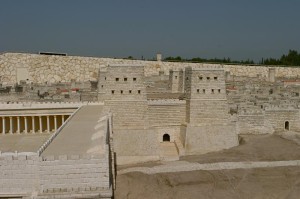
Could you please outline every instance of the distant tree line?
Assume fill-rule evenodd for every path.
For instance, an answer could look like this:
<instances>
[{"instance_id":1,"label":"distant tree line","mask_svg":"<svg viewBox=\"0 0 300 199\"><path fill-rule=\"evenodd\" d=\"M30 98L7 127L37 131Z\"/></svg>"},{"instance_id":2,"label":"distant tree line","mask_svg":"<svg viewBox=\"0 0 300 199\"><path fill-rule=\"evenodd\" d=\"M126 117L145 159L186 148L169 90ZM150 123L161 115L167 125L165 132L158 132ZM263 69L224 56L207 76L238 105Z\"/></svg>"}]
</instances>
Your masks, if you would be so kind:
<instances>
[{"instance_id":1,"label":"distant tree line","mask_svg":"<svg viewBox=\"0 0 300 199\"><path fill-rule=\"evenodd\" d=\"M266 65L281 65L296 66L300 66L300 54L295 50L289 50L289 53L286 55L282 55L280 59L269 58L264 60L262 60L262 63Z\"/></svg>"},{"instance_id":2,"label":"distant tree line","mask_svg":"<svg viewBox=\"0 0 300 199\"><path fill-rule=\"evenodd\" d=\"M171 57L173 56L167 57L163 60L165 61L176 62L182 62L203 63L214 63L235 64L253 65L257 64L268 65L272 65L277 66L275 65L288 66L300 66L300 53L299 53L295 50L289 50L288 54L286 56L285 54L280 57L280 59L273 58L269 58L265 59L263 58L258 62L253 62L255 61L249 59L237 61L238 60L232 60L229 58L230 57L221 59L219 58L208 59L197 57L189 59L183 58L181 56ZM137 59L132 56L127 56L129 57L122 58L125 59L133 60ZM153 59L147 59L153 61L157 59L155 58L151 58ZM142 55L141 59L145 61L145 59Z\"/></svg>"},{"instance_id":3,"label":"distant tree line","mask_svg":"<svg viewBox=\"0 0 300 199\"><path fill-rule=\"evenodd\" d=\"M273 65L277 65L296 66L300 66L300 54L295 50L289 50L288 54L286 55L282 55L280 59L271 58L263 59L260 62L256 63L252 60L249 59L240 61L232 60L228 57L229 58L218 59L220 58L207 59L198 57L189 59L186 59L179 56L173 57L167 57L164 59L165 61L178 62L187 62L202 63L206 62L212 63L239 64L247 64L251 65L254 64Z\"/></svg>"}]
</instances>

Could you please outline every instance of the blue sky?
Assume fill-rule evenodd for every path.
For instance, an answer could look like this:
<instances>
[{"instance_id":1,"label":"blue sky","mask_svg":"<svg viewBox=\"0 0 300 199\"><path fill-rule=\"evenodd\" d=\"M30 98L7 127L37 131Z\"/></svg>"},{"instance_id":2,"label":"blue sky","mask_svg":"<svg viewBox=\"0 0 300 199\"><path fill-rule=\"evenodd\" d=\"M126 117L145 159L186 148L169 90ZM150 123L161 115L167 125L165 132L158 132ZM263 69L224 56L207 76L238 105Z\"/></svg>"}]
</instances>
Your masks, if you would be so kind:
<instances>
[{"instance_id":1,"label":"blue sky","mask_svg":"<svg viewBox=\"0 0 300 199\"><path fill-rule=\"evenodd\" d=\"M49 1L37 0L20 1L16 0L0 0L0 52L25 52L34 53L40 51L47 51L62 52L74 55L105 57L126 57L131 55L136 58L153 58L157 52L161 52L164 57L171 56L213 58L229 57L236 60L247 59L259 60L263 57L279 57L290 49L300 51L300 0L294 0L183 0L147 0L122 0L53 0Z\"/></svg>"}]
</instances>

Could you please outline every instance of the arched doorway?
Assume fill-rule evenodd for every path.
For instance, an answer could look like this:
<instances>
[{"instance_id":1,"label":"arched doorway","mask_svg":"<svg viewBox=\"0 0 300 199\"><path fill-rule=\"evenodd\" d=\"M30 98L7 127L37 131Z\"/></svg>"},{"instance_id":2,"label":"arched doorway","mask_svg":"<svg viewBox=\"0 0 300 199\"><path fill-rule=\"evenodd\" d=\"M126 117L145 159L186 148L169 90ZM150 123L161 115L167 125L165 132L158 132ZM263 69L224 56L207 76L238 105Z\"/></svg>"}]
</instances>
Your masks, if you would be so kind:
<instances>
[{"instance_id":1,"label":"arched doorway","mask_svg":"<svg viewBox=\"0 0 300 199\"><path fill-rule=\"evenodd\" d=\"M285 130L289 130L289 121L285 121Z\"/></svg>"},{"instance_id":2,"label":"arched doorway","mask_svg":"<svg viewBox=\"0 0 300 199\"><path fill-rule=\"evenodd\" d=\"M170 135L168 134L164 134L163 137L163 142L170 142Z\"/></svg>"}]
</instances>

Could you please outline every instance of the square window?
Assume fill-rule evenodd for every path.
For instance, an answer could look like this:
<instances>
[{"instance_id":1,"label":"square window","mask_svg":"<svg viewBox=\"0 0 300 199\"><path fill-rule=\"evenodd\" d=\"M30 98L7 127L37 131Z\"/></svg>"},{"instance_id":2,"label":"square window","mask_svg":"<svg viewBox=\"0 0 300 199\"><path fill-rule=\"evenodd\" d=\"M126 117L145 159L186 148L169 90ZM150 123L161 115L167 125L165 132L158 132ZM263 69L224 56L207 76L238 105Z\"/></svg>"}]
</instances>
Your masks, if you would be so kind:
<instances>
[{"instance_id":1,"label":"square window","mask_svg":"<svg viewBox=\"0 0 300 199\"><path fill-rule=\"evenodd\" d=\"M103 85L101 85L101 88L103 88Z\"/></svg>"},{"instance_id":2,"label":"square window","mask_svg":"<svg viewBox=\"0 0 300 199\"><path fill-rule=\"evenodd\" d=\"M210 77L207 77L207 80L210 80Z\"/></svg>"},{"instance_id":3,"label":"square window","mask_svg":"<svg viewBox=\"0 0 300 199\"><path fill-rule=\"evenodd\" d=\"M111 92L113 95L115 91L113 90Z\"/></svg>"},{"instance_id":4,"label":"square window","mask_svg":"<svg viewBox=\"0 0 300 199\"><path fill-rule=\"evenodd\" d=\"M121 90L121 94L123 94L123 90Z\"/></svg>"},{"instance_id":5,"label":"square window","mask_svg":"<svg viewBox=\"0 0 300 199\"><path fill-rule=\"evenodd\" d=\"M106 80L106 76L104 79Z\"/></svg>"},{"instance_id":6,"label":"square window","mask_svg":"<svg viewBox=\"0 0 300 199\"><path fill-rule=\"evenodd\" d=\"M136 78L133 78L133 81L136 81Z\"/></svg>"},{"instance_id":7,"label":"square window","mask_svg":"<svg viewBox=\"0 0 300 199\"><path fill-rule=\"evenodd\" d=\"M175 79L177 79L177 76L175 76Z\"/></svg>"},{"instance_id":8,"label":"square window","mask_svg":"<svg viewBox=\"0 0 300 199\"><path fill-rule=\"evenodd\" d=\"M124 81L127 81L127 78L124 78Z\"/></svg>"},{"instance_id":9,"label":"square window","mask_svg":"<svg viewBox=\"0 0 300 199\"><path fill-rule=\"evenodd\" d=\"M211 92L214 93L214 89L211 89Z\"/></svg>"},{"instance_id":10,"label":"square window","mask_svg":"<svg viewBox=\"0 0 300 199\"><path fill-rule=\"evenodd\" d=\"M202 93L205 93L205 89L201 90L204 92Z\"/></svg>"},{"instance_id":11,"label":"square window","mask_svg":"<svg viewBox=\"0 0 300 199\"><path fill-rule=\"evenodd\" d=\"M119 78L115 78L116 81L119 81Z\"/></svg>"},{"instance_id":12,"label":"square window","mask_svg":"<svg viewBox=\"0 0 300 199\"><path fill-rule=\"evenodd\" d=\"M132 90L129 90L130 95L132 92Z\"/></svg>"},{"instance_id":13,"label":"square window","mask_svg":"<svg viewBox=\"0 0 300 199\"><path fill-rule=\"evenodd\" d=\"M197 93L199 93L199 91L201 90L197 89Z\"/></svg>"},{"instance_id":14,"label":"square window","mask_svg":"<svg viewBox=\"0 0 300 199\"><path fill-rule=\"evenodd\" d=\"M217 80L218 78L219 77L214 77L214 80Z\"/></svg>"},{"instance_id":15,"label":"square window","mask_svg":"<svg viewBox=\"0 0 300 199\"><path fill-rule=\"evenodd\" d=\"M199 80L203 80L203 77L201 76L199 76Z\"/></svg>"},{"instance_id":16,"label":"square window","mask_svg":"<svg viewBox=\"0 0 300 199\"><path fill-rule=\"evenodd\" d=\"M142 93L141 92L141 90L138 90L138 94Z\"/></svg>"},{"instance_id":17,"label":"square window","mask_svg":"<svg viewBox=\"0 0 300 199\"><path fill-rule=\"evenodd\" d=\"M218 89L218 93L221 93L221 89Z\"/></svg>"}]
</instances>

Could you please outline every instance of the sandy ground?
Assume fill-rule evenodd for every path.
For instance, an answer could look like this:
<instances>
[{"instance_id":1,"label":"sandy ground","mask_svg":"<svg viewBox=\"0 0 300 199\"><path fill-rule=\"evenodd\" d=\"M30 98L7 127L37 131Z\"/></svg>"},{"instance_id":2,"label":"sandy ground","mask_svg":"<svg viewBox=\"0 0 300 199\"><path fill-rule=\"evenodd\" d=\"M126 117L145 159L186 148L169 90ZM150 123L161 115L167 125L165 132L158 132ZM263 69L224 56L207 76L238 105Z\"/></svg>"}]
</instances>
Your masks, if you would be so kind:
<instances>
[{"instance_id":1,"label":"sandy ground","mask_svg":"<svg viewBox=\"0 0 300 199\"><path fill-rule=\"evenodd\" d=\"M224 199L239 198L259 199L288 198L300 198L300 167L276 167L272 168L250 169L221 170L215 171L195 171L168 173L149 175L136 172L128 173L117 176L117 188L115 194L115 199L136 199L145 198L174 199L205 198L220 198ZM185 156L180 159L191 162L207 163L211 162L254 161L300 160L300 146L294 142L287 140L275 135L265 135L261 136L242 136L241 145L230 149L196 156ZM150 167L161 164L158 162L134 165L129 165L117 168L120 169L138 166Z\"/></svg>"},{"instance_id":2,"label":"sandy ground","mask_svg":"<svg viewBox=\"0 0 300 199\"><path fill-rule=\"evenodd\" d=\"M276 167L278 168L235 170L209 171L197 171L169 173L150 175L135 172L118 176L117 181L117 189L115 195L116 199L181 199L194 199L198 198L225 199L272 199L279 198L300 199L300 167Z\"/></svg>"}]
</instances>

